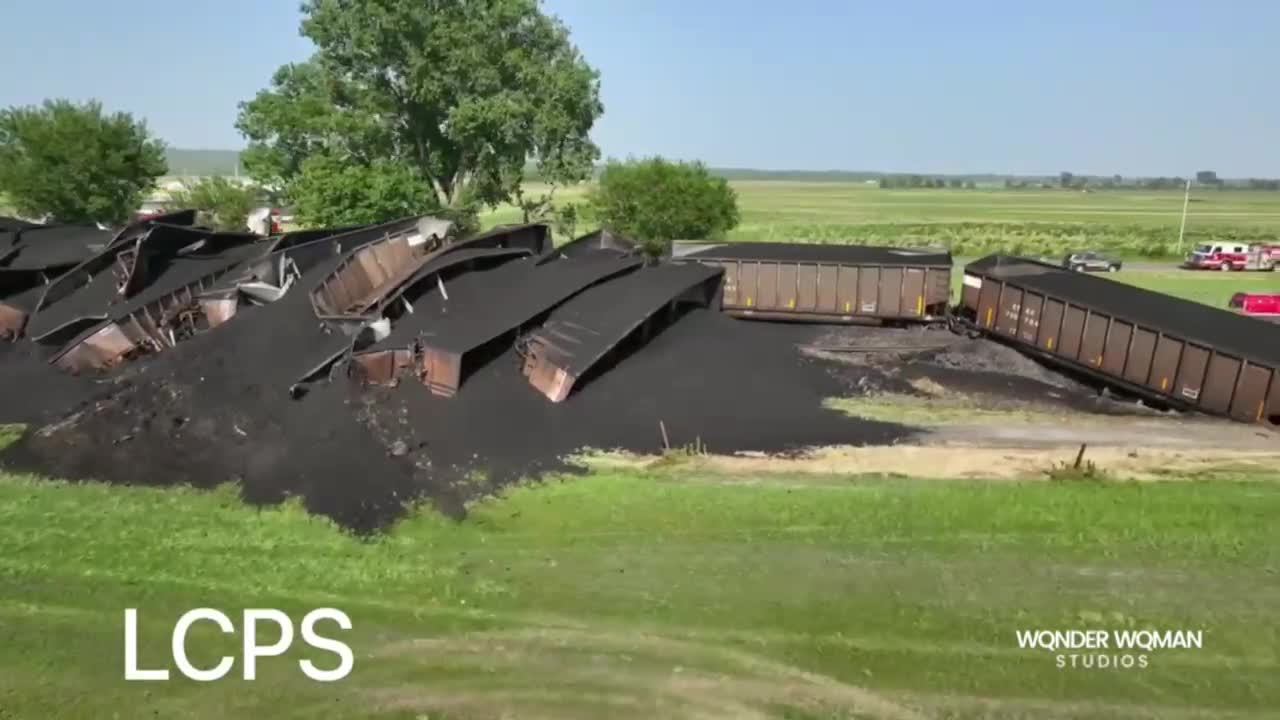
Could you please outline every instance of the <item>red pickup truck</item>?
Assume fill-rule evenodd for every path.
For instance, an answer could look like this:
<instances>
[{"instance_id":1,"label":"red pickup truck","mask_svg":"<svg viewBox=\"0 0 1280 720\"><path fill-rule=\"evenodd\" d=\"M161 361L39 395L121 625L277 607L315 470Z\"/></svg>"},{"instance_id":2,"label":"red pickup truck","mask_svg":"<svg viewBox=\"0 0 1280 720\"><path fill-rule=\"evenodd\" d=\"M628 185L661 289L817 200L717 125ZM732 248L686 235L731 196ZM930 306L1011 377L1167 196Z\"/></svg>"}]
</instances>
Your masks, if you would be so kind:
<instances>
[{"instance_id":1,"label":"red pickup truck","mask_svg":"<svg viewBox=\"0 0 1280 720\"><path fill-rule=\"evenodd\" d=\"M1280 323L1280 293L1252 293L1238 292L1233 295L1228 303L1228 307L1243 315Z\"/></svg>"},{"instance_id":2,"label":"red pickup truck","mask_svg":"<svg viewBox=\"0 0 1280 720\"><path fill-rule=\"evenodd\" d=\"M1205 269L1225 271L1246 270L1273 271L1280 262L1280 244L1258 244L1248 245L1236 243L1214 243L1198 245L1185 259L1183 267L1191 269Z\"/></svg>"}]
</instances>

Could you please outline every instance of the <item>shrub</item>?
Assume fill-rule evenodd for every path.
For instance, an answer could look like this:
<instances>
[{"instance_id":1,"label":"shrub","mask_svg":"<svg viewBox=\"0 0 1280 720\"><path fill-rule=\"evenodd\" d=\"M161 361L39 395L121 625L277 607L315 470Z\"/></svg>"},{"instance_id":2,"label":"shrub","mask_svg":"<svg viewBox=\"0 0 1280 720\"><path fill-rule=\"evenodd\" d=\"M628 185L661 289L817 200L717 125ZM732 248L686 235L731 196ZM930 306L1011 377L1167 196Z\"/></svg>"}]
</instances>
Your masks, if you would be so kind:
<instances>
[{"instance_id":1,"label":"shrub","mask_svg":"<svg viewBox=\"0 0 1280 720\"><path fill-rule=\"evenodd\" d=\"M739 218L736 194L724 178L713 176L702 163L672 162L657 157L643 160L610 161L601 173L598 183L587 195L591 214L601 225L640 241L648 253L656 255L665 251L672 240L718 238L737 225Z\"/></svg>"},{"instance_id":2,"label":"shrub","mask_svg":"<svg viewBox=\"0 0 1280 720\"><path fill-rule=\"evenodd\" d=\"M378 223L412 215L435 213L448 215L461 225L469 225L475 214L470 208L442 214L434 193L423 178L407 164L380 160L368 164L347 162L325 155L315 155L303 162L299 176L289 184L288 195L295 205L295 214L304 224L315 227Z\"/></svg>"},{"instance_id":3,"label":"shrub","mask_svg":"<svg viewBox=\"0 0 1280 720\"><path fill-rule=\"evenodd\" d=\"M247 217L259 201L259 193L255 188L237 183L222 177L212 177L186 184L182 189L172 193L173 204L177 207L195 209L200 213L199 223L219 230L244 232L247 228Z\"/></svg>"}]
</instances>

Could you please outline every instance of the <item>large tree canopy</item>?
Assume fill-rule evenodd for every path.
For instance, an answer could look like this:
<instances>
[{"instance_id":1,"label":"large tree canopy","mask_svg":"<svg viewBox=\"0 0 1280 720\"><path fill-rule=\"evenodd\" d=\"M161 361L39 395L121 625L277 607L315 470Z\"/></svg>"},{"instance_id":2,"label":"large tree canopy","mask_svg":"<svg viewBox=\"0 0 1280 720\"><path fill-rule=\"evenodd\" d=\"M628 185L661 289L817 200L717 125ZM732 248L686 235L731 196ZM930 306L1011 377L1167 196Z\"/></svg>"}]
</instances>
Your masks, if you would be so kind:
<instances>
[{"instance_id":1,"label":"large tree canopy","mask_svg":"<svg viewBox=\"0 0 1280 720\"><path fill-rule=\"evenodd\" d=\"M0 111L0 189L20 213L33 216L51 215L57 221L73 223L119 223L128 219L138 208L147 190L154 186L155 179L167 171L163 143L151 138L144 123L125 113L106 114L96 100L79 105L66 100L46 100L41 107L16 107Z\"/></svg>"},{"instance_id":2,"label":"large tree canopy","mask_svg":"<svg viewBox=\"0 0 1280 720\"><path fill-rule=\"evenodd\" d=\"M449 209L509 201L531 161L542 177L556 184L585 180L599 154L588 133L601 111L598 76L571 43L564 24L542 12L537 0L309 0L303 4L302 33L319 48L309 61L279 68L270 87L242 106L237 126L250 141L245 157L246 169L263 181L294 188L309 168L331 170L334 163L372 168L379 177L407 172L422 182L432 204ZM319 155L328 160L306 163Z\"/></svg>"}]
</instances>

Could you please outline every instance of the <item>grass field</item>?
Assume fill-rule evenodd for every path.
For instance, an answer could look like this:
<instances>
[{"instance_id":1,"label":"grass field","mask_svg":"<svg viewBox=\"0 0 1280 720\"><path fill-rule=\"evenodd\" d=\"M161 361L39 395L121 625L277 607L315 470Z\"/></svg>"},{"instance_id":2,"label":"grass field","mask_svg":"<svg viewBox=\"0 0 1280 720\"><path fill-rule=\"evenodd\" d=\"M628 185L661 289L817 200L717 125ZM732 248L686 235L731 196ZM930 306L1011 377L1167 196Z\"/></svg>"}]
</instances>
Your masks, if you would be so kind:
<instances>
[{"instance_id":1,"label":"grass field","mask_svg":"<svg viewBox=\"0 0 1280 720\"><path fill-rule=\"evenodd\" d=\"M1207 483L1009 483L773 475L727 477L686 472L677 467L660 472L607 474L519 489L479 505L460 525L423 511L376 540L353 539L296 507L250 510L228 489L210 493L0 479L0 696L6 717L362 717L397 718L598 717L850 718L860 717L1263 717L1280 705L1280 634L1274 621L1280 566L1280 485L1275 478ZM142 667L170 666L168 632L182 611L199 608L279 607L298 618L310 608L332 606L349 613L355 628L343 636L357 656L353 675L331 686L307 682L293 661L305 657L332 668L334 656L312 650L259 661L259 681L124 683L122 609L139 607ZM1029 628L1203 629L1203 650L1154 650L1143 670L1058 669L1050 652L1018 649L1014 632ZM188 644L198 668L237 651L239 639L197 624Z\"/></svg>"},{"instance_id":2,"label":"grass field","mask_svg":"<svg viewBox=\"0 0 1280 720\"><path fill-rule=\"evenodd\" d=\"M1220 273L1171 270L1169 271L1147 272L1135 271L1118 273L1116 279L1141 287L1194 300L1218 307L1224 307L1235 292L1280 292L1280 272L1263 273L1257 272Z\"/></svg>"}]
</instances>

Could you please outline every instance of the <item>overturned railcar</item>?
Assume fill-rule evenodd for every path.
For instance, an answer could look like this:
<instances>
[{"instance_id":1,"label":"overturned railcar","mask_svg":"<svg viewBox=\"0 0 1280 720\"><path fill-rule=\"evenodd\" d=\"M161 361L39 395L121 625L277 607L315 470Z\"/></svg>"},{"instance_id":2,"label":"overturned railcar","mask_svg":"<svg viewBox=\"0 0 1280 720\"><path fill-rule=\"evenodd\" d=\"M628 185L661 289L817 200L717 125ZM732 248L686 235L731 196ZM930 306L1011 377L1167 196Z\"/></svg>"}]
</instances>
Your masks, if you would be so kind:
<instances>
[{"instance_id":1,"label":"overturned railcar","mask_svg":"<svg viewBox=\"0 0 1280 720\"><path fill-rule=\"evenodd\" d=\"M563 402L582 379L603 364L606 358L624 352L622 346L646 343L650 335L677 319L682 306L708 306L716 292L721 272L718 268L693 264L663 264L638 270L587 289L555 309L540 327L520 340L516 345L523 358L522 371L532 385L554 402Z\"/></svg>"},{"instance_id":2,"label":"overturned railcar","mask_svg":"<svg viewBox=\"0 0 1280 720\"><path fill-rule=\"evenodd\" d=\"M676 260L698 262L723 268L721 311L742 318L821 322L928 322L946 319L948 313L952 259L948 252L853 245L742 242L703 246L679 255Z\"/></svg>"},{"instance_id":3,"label":"overturned railcar","mask_svg":"<svg viewBox=\"0 0 1280 720\"><path fill-rule=\"evenodd\" d=\"M958 314L988 335L1030 351L1044 359L1081 371L1109 385L1173 407L1197 410L1242 421L1280 425L1280 327L1209 306L1023 258L993 255L966 265Z\"/></svg>"}]
</instances>

